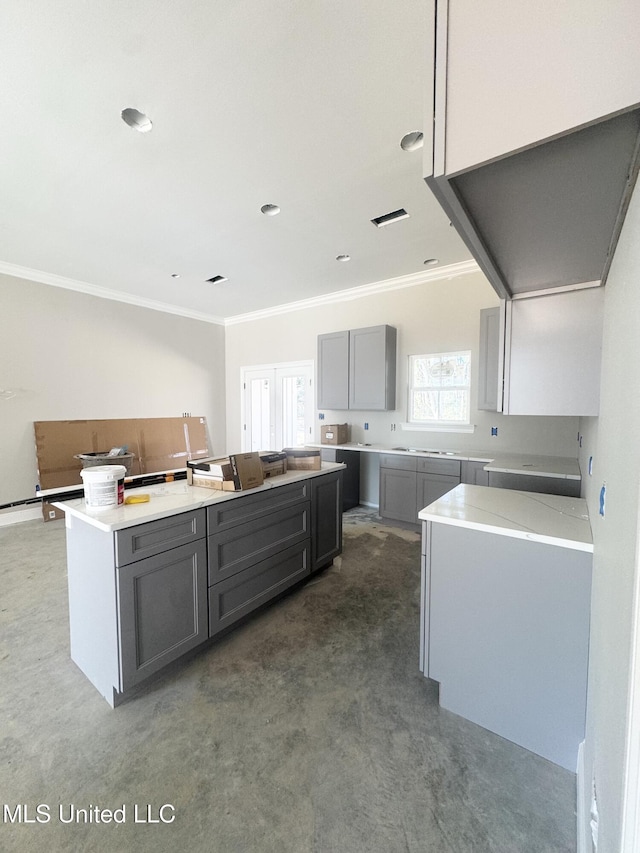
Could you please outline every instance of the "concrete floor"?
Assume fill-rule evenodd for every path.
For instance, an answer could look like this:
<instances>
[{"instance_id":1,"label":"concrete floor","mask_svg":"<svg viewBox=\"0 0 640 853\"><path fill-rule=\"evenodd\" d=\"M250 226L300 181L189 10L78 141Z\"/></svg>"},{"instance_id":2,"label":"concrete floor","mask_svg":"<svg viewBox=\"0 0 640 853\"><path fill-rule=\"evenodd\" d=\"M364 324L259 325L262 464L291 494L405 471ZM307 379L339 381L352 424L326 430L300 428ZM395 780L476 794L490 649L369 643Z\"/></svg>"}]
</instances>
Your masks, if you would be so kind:
<instances>
[{"instance_id":1,"label":"concrete floor","mask_svg":"<svg viewBox=\"0 0 640 853\"><path fill-rule=\"evenodd\" d=\"M552 853L575 851L575 777L566 771L438 707L436 686L418 672L419 544L417 535L380 525L358 510L345 516L344 553L333 566L199 654L149 684L141 694L113 711L69 658L63 522L29 522L0 529L0 791L12 817L21 803L31 823L11 823L6 808L0 828L1 851L210 851L222 853ZM125 823L65 823L75 810L118 809L124 807ZM151 823L165 803L164 817L172 823Z\"/></svg>"}]
</instances>

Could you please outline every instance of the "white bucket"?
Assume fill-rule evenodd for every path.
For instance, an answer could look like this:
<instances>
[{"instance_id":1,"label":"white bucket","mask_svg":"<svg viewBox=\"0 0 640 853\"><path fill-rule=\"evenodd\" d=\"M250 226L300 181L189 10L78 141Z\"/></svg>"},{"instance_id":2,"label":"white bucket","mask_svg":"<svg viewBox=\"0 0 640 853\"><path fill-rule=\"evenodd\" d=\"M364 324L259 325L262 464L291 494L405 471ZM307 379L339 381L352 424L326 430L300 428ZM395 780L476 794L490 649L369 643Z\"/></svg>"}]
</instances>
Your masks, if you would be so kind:
<instances>
[{"instance_id":1,"label":"white bucket","mask_svg":"<svg viewBox=\"0 0 640 853\"><path fill-rule=\"evenodd\" d=\"M126 472L125 466L119 465L106 465L86 468L81 470L80 474L83 480L85 497L85 503L87 510L98 511L113 509L124 503L124 479Z\"/></svg>"}]
</instances>

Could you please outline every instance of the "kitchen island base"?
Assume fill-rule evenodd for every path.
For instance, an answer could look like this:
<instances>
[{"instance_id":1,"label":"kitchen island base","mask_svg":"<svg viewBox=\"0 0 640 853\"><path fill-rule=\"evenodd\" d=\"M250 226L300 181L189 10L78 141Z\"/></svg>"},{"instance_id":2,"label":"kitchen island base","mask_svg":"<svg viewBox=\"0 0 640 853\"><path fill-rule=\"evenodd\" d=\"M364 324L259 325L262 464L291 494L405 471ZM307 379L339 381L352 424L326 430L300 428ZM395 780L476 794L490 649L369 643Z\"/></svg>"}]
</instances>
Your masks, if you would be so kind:
<instances>
[{"instance_id":1,"label":"kitchen island base","mask_svg":"<svg viewBox=\"0 0 640 853\"><path fill-rule=\"evenodd\" d=\"M133 694L137 686L180 658L199 649L308 576L330 564L342 549L342 465L328 465L327 470L284 475L279 485L274 478L266 488L246 493L212 493L176 484L176 492L188 495L178 501L180 509L142 523L122 523L124 509L115 524L88 516L81 507L60 505L66 516L71 658L113 708Z\"/></svg>"}]
</instances>

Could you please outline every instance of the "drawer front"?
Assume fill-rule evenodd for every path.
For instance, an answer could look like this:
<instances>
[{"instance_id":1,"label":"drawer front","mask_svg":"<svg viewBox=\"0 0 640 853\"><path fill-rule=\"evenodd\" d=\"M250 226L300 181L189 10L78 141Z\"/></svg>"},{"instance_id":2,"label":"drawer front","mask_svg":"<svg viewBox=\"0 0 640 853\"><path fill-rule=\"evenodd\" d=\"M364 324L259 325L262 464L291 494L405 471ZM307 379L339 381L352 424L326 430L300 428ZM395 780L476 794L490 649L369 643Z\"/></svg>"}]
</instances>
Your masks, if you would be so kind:
<instances>
[{"instance_id":1,"label":"drawer front","mask_svg":"<svg viewBox=\"0 0 640 853\"><path fill-rule=\"evenodd\" d=\"M306 480L269 489L253 494L242 495L207 508L207 529L209 535L220 532L246 522L251 522L278 509L294 505L302 501L308 501L310 497L310 482Z\"/></svg>"},{"instance_id":2,"label":"drawer front","mask_svg":"<svg viewBox=\"0 0 640 853\"><path fill-rule=\"evenodd\" d=\"M399 470L416 471L417 460L415 457L405 456L397 454L380 454L380 468L389 468Z\"/></svg>"},{"instance_id":3,"label":"drawer front","mask_svg":"<svg viewBox=\"0 0 640 853\"><path fill-rule=\"evenodd\" d=\"M417 459L418 466L417 471L421 473L431 473L457 477L461 476L461 460L432 458L427 457Z\"/></svg>"},{"instance_id":4,"label":"drawer front","mask_svg":"<svg viewBox=\"0 0 640 853\"><path fill-rule=\"evenodd\" d=\"M308 540L310 535L310 502L304 502L261 516L248 525L238 525L208 537L208 557L209 585L216 583L303 540Z\"/></svg>"},{"instance_id":5,"label":"drawer front","mask_svg":"<svg viewBox=\"0 0 640 853\"><path fill-rule=\"evenodd\" d=\"M310 558L308 541L298 544L214 585L209 588L209 635L213 636L302 579L310 573Z\"/></svg>"},{"instance_id":6,"label":"drawer front","mask_svg":"<svg viewBox=\"0 0 640 853\"><path fill-rule=\"evenodd\" d=\"M115 550L116 566L122 566L146 558L205 537L205 509L198 509L121 530L115 531Z\"/></svg>"}]
</instances>

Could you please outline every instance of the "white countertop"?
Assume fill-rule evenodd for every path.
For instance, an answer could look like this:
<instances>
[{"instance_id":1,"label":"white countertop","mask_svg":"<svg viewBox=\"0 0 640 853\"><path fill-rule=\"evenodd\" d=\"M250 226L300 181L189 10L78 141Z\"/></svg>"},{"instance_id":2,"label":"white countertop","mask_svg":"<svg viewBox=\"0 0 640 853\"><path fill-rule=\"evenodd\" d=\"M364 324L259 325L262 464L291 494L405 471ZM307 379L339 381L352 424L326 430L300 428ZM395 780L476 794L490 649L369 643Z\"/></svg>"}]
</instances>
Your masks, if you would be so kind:
<instances>
[{"instance_id":1,"label":"white countertop","mask_svg":"<svg viewBox=\"0 0 640 853\"><path fill-rule=\"evenodd\" d=\"M484 470L493 472L523 474L537 476L581 480L581 474L578 460L574 458L511 453L507 454L492 453L488 451L449 451L421 449L402 449L376 444L347 443L342 445L310 444L306 446L324 449L337 449L400 455L448 459L486 463Z\"/></svg>"},{"instance_id":2,"label":"white countertop","mask_svg":"<svg viewBox=\"0 0 640 853\"><path fill-rule=\"evenodd\" d=\"M70 526L74 517L102 530L109 532L207 506L217 503L264 491L301 480L323 475L331 471L345 468L345 464L323 462L321 470L291 470L283 474L265 479L263 485L251 490L231 491L224 491L191 486L184 480L159 485L155 485L126 490L125 497L139 493L150 494L150 501L145 503L122 505L115 509L103 511L92 511L86 509L84 497L65 501L51 501L52 505L65 512L65 524Z\"/></svg>"},{"instance_id":3,"label":"white countertop","mask_svg":"<svg viewBox=\"0 0 640 853\"><path fill-rule=\"evenodd\" d=\"M529 540L593 553L592 537L586 501L584 499L463 484L456 487L439 499L420 511L418 517L422 520L469 528L475 530Z\"/></svg>"}]
</instances>

